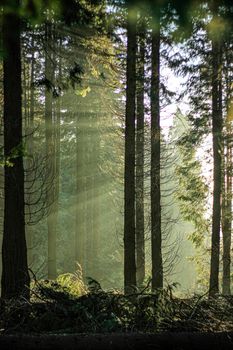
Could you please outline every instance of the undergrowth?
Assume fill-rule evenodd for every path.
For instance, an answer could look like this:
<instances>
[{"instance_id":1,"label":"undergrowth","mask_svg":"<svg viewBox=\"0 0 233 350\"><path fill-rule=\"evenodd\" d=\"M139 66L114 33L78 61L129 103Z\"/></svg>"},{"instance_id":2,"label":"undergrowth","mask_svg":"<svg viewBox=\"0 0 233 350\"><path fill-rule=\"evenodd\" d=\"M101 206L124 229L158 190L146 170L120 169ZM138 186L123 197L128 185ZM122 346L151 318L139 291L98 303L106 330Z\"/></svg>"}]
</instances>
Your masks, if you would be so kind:
<instances>
[{"instance_id":1,"label":"undergrowth","mask_svg":"<svg viewBox=\"0 0 233 350\"><path fill-rule=\"evenodd\" d=\"M1 301L0 329L2 333L12 333L16 332L31 333L88 333L111 332L147 332L170 331L233 331L233 297L221 297L209 300L206 296L197 296L187 299L179 299L174 297L173 293L174 285L168 287L155 293L150 293L149 286L142 291L126 296L118 291L104 291L96 280L89 279L89 285L85 286L79 273L60 275L56 281L35 281L31 288L31 297L30 302L23 299L17 300Z\"/></svg>"}]
</instances>

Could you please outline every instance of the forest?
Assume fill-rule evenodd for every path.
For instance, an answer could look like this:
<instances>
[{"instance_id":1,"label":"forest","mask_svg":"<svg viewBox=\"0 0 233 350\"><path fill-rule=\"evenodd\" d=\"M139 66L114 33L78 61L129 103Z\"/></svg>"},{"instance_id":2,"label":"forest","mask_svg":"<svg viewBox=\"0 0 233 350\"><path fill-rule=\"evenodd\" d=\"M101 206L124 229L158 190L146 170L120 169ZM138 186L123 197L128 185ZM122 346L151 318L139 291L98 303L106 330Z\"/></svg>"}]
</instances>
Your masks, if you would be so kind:
<instances>
[{"instance_id":1,"label":"forest","mask_svg":"<svg viewBox=\"0 0 233 350\"><path fill-rule=\"evenodd\" d=\"M61 0L0 0L0 243L1 247L0 272L1 279L0 316L0 345L2 349L99 349L233 349L233 271L232 267L233 171L233 0Z\"/></svg>"}]
</instances>

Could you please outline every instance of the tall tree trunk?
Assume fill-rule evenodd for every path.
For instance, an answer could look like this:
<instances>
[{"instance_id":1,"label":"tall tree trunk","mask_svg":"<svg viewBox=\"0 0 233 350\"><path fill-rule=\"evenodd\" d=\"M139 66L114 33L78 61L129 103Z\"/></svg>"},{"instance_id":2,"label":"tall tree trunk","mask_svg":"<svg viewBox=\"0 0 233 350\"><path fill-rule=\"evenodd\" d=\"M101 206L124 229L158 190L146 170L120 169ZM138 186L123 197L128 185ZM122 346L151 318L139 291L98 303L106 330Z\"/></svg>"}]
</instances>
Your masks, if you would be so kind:
<instances>
[{"instance_id":1,"label":"tall tree trunk","mask_svg":"<svg viewBox=\"0 0 233 350\"><path fill-rule=\"evenodd\" d=\"M55 131L54 140L54 163L55 161L54 170L54 175L55 177L53 194L52 212L53 224L52 222L53 227L54 235L53 233L54 239L53 237L54 243L53 241L55 251L54 260L56 260L56 242L58 234L58 229L59 207L59 203L60 181L60 121L61 117L60 108L61 108L60 103L60 98L58 98L56 102L56 110L54 124L55 124L55 128L54 133ZM56 266L54 266L55 276L57 275Z\"/></svg>"},{"instance_id":2,"label":"tall tree trunk","mask_svg":"<svg viewBox=\"0 0 233 350\"><path fill-rule=\"evenodd\" d=\"M22 127L21 64L20 39L20 19L16 14L8 13L3 16L3 46L5 51L4 62L4 132L4 152L6 159L11 162L13 166L5 165L5 199L4 222L4 229L2 251L2 260L3 264L2 279L2 298L8 298L23 296L29 299L29 278L27 262L27 252L25 234L24 201L24 174L22 148ZM17 150L18 156L11 158L11 154ZM16 9L20 7L19 1L15 0Z\"/></svg>"},{"instance_id":3,"label":"tall tree trunk","mask_svg":"<svg viewBox=\"0 0 233 350\"><path fill-rule=\"evenodd\" d=\"M221 211L221 189L222 167L221 169L222 161L222 73L221 60L222 53L220 39L213 36L212 41L212 120L213 154L213 197L212 220L211 254L210 278L209 287L209 296L214 297L219 291L219 265L220 243L220 233Z\"/></svg>"},{"instance_id":4,"label":"tall tree trunk","mask_svg":"<svg viewBox=\"0 0 233 350\"><path fill-rule=\"evenodd\" d=\"M138 51L138 57L137 80L137 92L136 96L137 104L137 119L136 142L136 256L137 278L137 285L141 287L145 278L145 246L144 223L144 87L145 73L144 69L145 61L145 26L144 22L142 18L139 19L142 21L139 28Z\"/></svg>"},{"instance_id":5,"label":"tall tree trunk","mask_svg":"<svg viewBox=\"0 0 233 350\"><path fill-rule=\"evenodd\" d=\"M93 177L93 163L94 159L93 138L93 116L92 112L87 111L86 115L87 139L86 144L86 148L87 170L85 174L86 176L86 225L87 229L86 249L86 276L89 277L94 278L93 274L94 260L93 252L94 248L93 234L94 230L93 221L93 211L94 207L93 200L93 184L94 186Z\"/></svg>"},{"instance_id":6,"label":"tall tree trunk","mask_svg":"<svg viewBox=\"0 0 233 350\"><path fill-rule=\"evenodd\" d=\"M126 110L125 133L125 158L124 181L124 289L126 294L131 292L133 287L136 286L136 273L135 240L135 112L136 78L136 21L134 9L128 6L127 33L127 57L126 80Z\"/></svg>"},{"instance_id":7,"label":"tall tree trunk","mask_svg":"<svg viewBox=\"0 0 233 350\"><path fill-rule=\"evenodd\" d=\"M231 126L228 122L227 128L226 143L226 151L225 172L222 201L222 225L223 247L223 270L222 291L223 295L231 295L230 282L231 278L230 277L231 253L231 232L232 226L231 228L232 216L232 152L231 139L230 141L231 135Z\"/></svg>"},{"instance_id":8,"label":"tall tree trunk","mask_svg":"<svg viewBox=\"0 0 233 350\"><path fill-rule=\"evenodd\" d=\"M222 292L225 295L231 295L231 244L232 220L232 173L233 169L232 162L232 134L231 103L232 98L231 97L232 90L231 85L231 80L229 74L229 68L231 63L231 59L229 55L231 52L228 47L225 46L225 51L226 67L227 69L225 73L226 99L226 157L225 174L225 201L223 202L225 211L224 214L222 210L222 222L224 222L224 225L222 225L223 247L223 269Z\"/></svg>"},{"instance_id":9,"label":"tall tree trunk","mask_svg":"<svg viewBox=\"0 0 233 350\"><path fill-rule=\"evenodd\" d=\"M231 102L231 80L229 76L230 59L229 54L229 49L225 46L225 51L226 65L227 69L225 73L226 99L226 135L225 139L226 147L225 166L223 166L225 171L224 186L222 209L222 223L223 251L223 267L222 290L223 295L230 295L231 293L231 252L231 243L232 221L232 169L233 171L232 162L232 129L231 110L230 106Z\"/></svg>"},{"instance_id":10,"label":"tall tree trunk","mask_svg":"<svg viewBox=\"0 0 233 350\"><path fill-rule=\"evenodd\" d=\"M159 22L157 28L152 28L152 51L151 53L152 57L151 80L151 241L152 263L152 290L159 288L163 288L163 273L162 250L161 214L161 199L160 176L160 147L161 149L160 140L161 136L160 125L160 106L159 99L160 69L160 35Z\"/></svg>"},{"instance_id":11,"label":"tall tree trunk","mask_svg":"<svg viewBox=\"0 0 233 350\"><path fill-rule=\"evenodd\" d=\"M93 124L92 143L93 141L93 243L94 241L93 248L93 276L95 280L99 281L100 277L100 256L99 252L100 244L99 239L100 241L100 187L99 189L100 183L100 175L99 168L100 150L99 117L97 112L94 117Z\"/></svg>"},{"instance_id":12,"label":"tall tree trunk","mask_svg":"<svg viewBox=\"0 0 233 350\"><path fill-rule=\"evenodd\" d=\"M0 247L2 247L3 231L3 225L4 217L3 219L4 207L4 192L3 194L4 186L4 167L0 167L0 190L1 188L0 197L0 210L2 214L1 216L0 214ZM0 97L1 95L0 102L0 109L1 121L3 117L3 112L4 108L3 103L3 94L4 96L3 87L3 62L1 62L0 67L0 77L1 81L0 88ZM4 131L3 127L3 123L2 121L0 128L0 146L3 150L4 144L4 134L3 136ZM2 271L2 249L0 249L0 279L1 281ZM2 33L2 25L0 25L0 30Z\"/></svg>"},{"instance_id":13,"label":"tall tree trunk","mask_svg":"<svg viewBox=\"0 0 233 350\"><path fill-rule=\"evenodd\" d=\"M80 112L76 120L76 205L75 210L76 214L75 237L75 269L77 269L77 262L81 267L83 273L85 273L84 258L84 252L85 229L86 225L85 218L85 191L86 187L85 172L85 146L84 142L86 141L84 136L85 130L85 117L83 112Z\"/></svg>"},{"instance_id":14,"label":"tall tree trunk","mask_svg":"<svg viewBox=\"0 0 233 350\"><path fill-rule=\"evenodd\" d=\"M30 96L29 103L29 109L28 128L26 129L28 134L27 137L27 149L29 154L33 157L34 149L34 144L33 140L34 134L34 106L35 98L34 94L35 90L34 86L35 64L34 39L33 37L34 33L32 33L32 47L31 49L32 51L30 77L30 85L29 92L30 90L29 98ZM33 260L33 226L27 223L26 228L26 236L28 259L28 264L30 268L32 268ZM29 183L28 187L30 188L30 185L33 180L34 175L30 170L26 172L26 179L25 181ZM30 223L31 218L30 211L30 207L29 209L28 222ZM28 168L30 168L31 158L29 158L27 162L28 164ZM28 202L30 206L30 197ZM25 195L27 196L26 189Z\"/></svg>"},{"instance_id":15,"label":"tall tree trunk","mask_svg":"<svg viewBox=\"0 0 233 350\"><path fill-rule=\"evenodd\" d=\"M52 220L52 224L51 222L53 232L52 236L53 236L54 265L53 269L55 278L57 274L56 261L56 242L58 234L58 227L59 207L59 203L60 181L60 134L61 112L61 101L60 97L56 99L53 118L53 127L52 129L54 134L53 137L53 155L54 159L51 160L54 162L54 174L53 197L53 201L51 210ZM61 69L62 62L61 61L61 53L59 54L58 71L58 80L61 79L62 74ZM59 38L58 43L58 51L61 52L61 41ZM55 57L52 58L55 59Z\"/></svg>"},{"instance_id":16,"label":"tall tree trunk","mask_svg":"<svg viewBox=\"0 0 233 350\"><path fill-rule=\"evenodd\" d=\"M55 199L54 192L55 164L54 139L53 110L53 104L52 91L49 87L53 80L53 69L51 48L52 38L52 31L51 24L47 23L45 28L46 32L45 38L46 42L45 63L45 77L48 83L45 94L45 126L46 148L46 156L48 177L50 178L51 184L48 185L47 198L47 206L49 210L47 219L48 237L48 279L55 279L57 275L56 258L56 229L54 221L54 201Z\"/></svg>"}]
</instances>

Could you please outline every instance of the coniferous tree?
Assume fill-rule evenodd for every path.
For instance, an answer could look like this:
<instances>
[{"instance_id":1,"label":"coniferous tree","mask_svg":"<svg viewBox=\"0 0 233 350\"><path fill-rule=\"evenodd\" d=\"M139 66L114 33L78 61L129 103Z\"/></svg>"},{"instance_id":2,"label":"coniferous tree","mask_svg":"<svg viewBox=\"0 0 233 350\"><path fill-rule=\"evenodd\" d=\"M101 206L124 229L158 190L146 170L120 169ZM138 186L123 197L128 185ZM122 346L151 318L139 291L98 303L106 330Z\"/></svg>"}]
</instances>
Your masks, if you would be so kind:
<instances>
[{"instance_id":1,"label":"coniferous tree","mask_svg":"<svg viewBox=\"0 0 233 350\"><path fill-rule=\"evenodd\" d=\"M222 293L225 295L231 295L230 281L231 267L230 269L231 261L231 234L232 200L232 156L231 133L231 126L228 121L226 129L226 134L223 142L226 144L224 148L225 150L225 154L223 154L223 166L222 189L222 217L221 224L222 228L223 250L223 258L222 256L223 263L222 286Z\"/></svg>"},{"instance_id":2,"label":"coniferous tree","mask_svg":"<svg viewBox=\"0 0 233 350\"><path fill-rule=\"evenodd\" d=\"M152 262L152 290L159 288L163 288L163 274L162 251L161 217L161 194L160 181L161 153L161 140L160 117L160 16L158 16L157 21L153 23L152 32L151 67L151 240Z\"/></svg>"},{"instance_id":3,"label":"coniferous tree","mask_svg":"<svg viewBox=\"0 0 233 350\"><path fill-rule=\"evenodd\" d=\"M57 275L56 258L56 224L54 220L55 218L55 207L54 209L55 202L54 187L55 169L55 165L54 161L55 159L54 136L54 107L53 100L52 85L54 82L54 69L52 49L52 45L54 37L54 31L51 23L45 23L45 36L46 40L45 55L45 78L46 82L45 101L45 127L46 149L47 172L52 180L50 186L47 190L46 198L48 210L47 224L48 232L48 279L55 279Z\"/></svg>"},{"instance_id":4,"label":"coniferous tree","mask_svg":"<svg viewBox=\"0 0 233 350\"><path fill-rule=\"evenodd\" d=\"M223 52L223 60L224 58L223 67L224 84L225 96L224 101L226 106L224 110L226 115L224 125L225 126L223 136L224 153L223 156L223 166L222 201L222 228L223 250L223 263L222 286L222 293L225 295L230 295L231 293L230 279L231 273L231 243L232 221L232 91L231 85L232 75L233 71L230 68L230 62L232 57L231 52L231 39L230 41L231 35L224 41Z\"/></svg>"},{"instance_id":5,"label":"coniferous tree","mask_svg":"<svg viewBox=\"0 0 233 350\"><path fill-rule=\"evenodd\" d=\"M220 234L221 212L221 195L222 163L222 52L221 33L216 36L216 32L212 34L211 42L212 48L211 52L212 62L212 126L213 148L213 200L212 223L211 250L210 282L209 287L209 292L210 296L216 295L219 291L219 267L220 245ZM213 12L213 17L212 22L216 21L217 9L214 5Z\"/></svg>"},{"instance_id":6,"label":"coniferous tree","mask_svg":"<svg viewBox=\"0 0 233 350\"><path fill-rule=\"evenodd\" d=\"M30 192L31 186L33 182L33 171L30 171L31 165L31 159L33 158L34 150L34 120L35 98L35 89L34 85L35 79L35 53L36 49L34 39L34 33L32 29L31 34L29 30L23 35L28 34L28 43L24 44L27 48L32 57L27 61L23 62L24 78L25 79L23 93L23 101L24 109L23 107L24 126L26 137L26 144L25 142L26 153L31 155L25 158L25 199L26 203L25 210L26 237L27 246L28 262L28 266L32 269L33 261L33 226L29 224L31 219L29 214L30 210L29 205L30 199L30 195L26 192ZM26 57L26 48L22 47L22 58ZM26 42L25 38L22 38L22 43ZM24 77L27 75L28 73L28 77ZM28 81L28 84L25 82Z\"/></svg>"},{"instance_id":7,"label":"coniferous tree","mask_svg":"<svg viewBox=\"0 0 233 350\"><path fill-rule=\"evenodd\" d=\"M211 157L210 161L213 162L213 192L211 253L211 268L209 282L210 297L216 295L219 290L219 274L220 252L221 209L222 171L222 164L223 152L222 137L223 111L225 107L224 97L223 74L223 68L225 64L223 60L224 35L227 34L229 23L227 19L229 16L229 9L227 5L227 1L218 1L220 2L200 3L196 9L196 14L193 15L191 35L183 42L185 53L182 61L182 51L177 53L174 62L174 67L185 76L189 78L186 83L186 90L189 94L189 101L190 105L189 118L192 124L193 130L189 136L195 146L199 147L203 143L206 149L206 144L204 141L208 135L212 134L212 150L208 150ZM191 57L186 56L188 51ZM230 70L228 66L225 70ZM197 59L193 60L194 55Z\"/></svg>"},{"instance_id":8,"label":"coniferous tree","mask_svg":"<svg viewBox=\"0 0 233 350\"><path fill-rule=\"evenodd\" d=\"M21 61L20 38L20 19L18 14L13 12L3 14L3 47L5 51L5 55L3 63L4 79L4 144L5 166L5 184L4 188L5 192L4 215L4 227L2 251L2 298L16 298L22 295L29 299L29 277L27 263L27 253L25 233L24 202L24 179L23 156L22 119L22 103L21 90L22 86L21 77ZM15 0L12 4L19 10L19 1Z\"/></svg>"},{"instance_id":9,"label":"coniferous tree","mask_svg":"<svg viewBox=\"0 0 233 350\"><path fill-rule=\"evenodd\" d=\"M126 294L130 292L133 287L136 286L136 267L135 244L135 111L136 89L136 49L137 45L136 40L136 14L131 1L128 1L127 30L127 57L126 80L126 98L125 143L125 161L124 184L124 261L124 289Z\"/></svg>"},{"instance_id":10,"label":"coniferous tree","mask_svg":"<svg viewBox=\"0 0 233 350\"><path fill-rule=\"evenodd\" d=\"M84 242L86 234L85 205L86 186L85 171L85 133L86 129L85 118L84 112L80 112L76 118L76 202L75 213L76 217L75 230L75 264L79 263L84 273L86 273L85 266L85 249Z\"/></svg>"},{"instance_id":11,"label":"coniferous tree","mask_svg":"<svg viewBox=\"0 0 233 350\"><path fill-rule=\"evenodd\" d=\"M137 280L138 286L141 286L145 278L145 237L144 202L144 132L144 118L145 110L144 106L145 80L145 56L146 44L145 40L146 28L145 20L140 16L138 28L138 49L137 72L137 91L136 96L137 110L137 114L136 147L136 180L135 184L136 188L136 254Z\"/></svg>"}]
</instances>

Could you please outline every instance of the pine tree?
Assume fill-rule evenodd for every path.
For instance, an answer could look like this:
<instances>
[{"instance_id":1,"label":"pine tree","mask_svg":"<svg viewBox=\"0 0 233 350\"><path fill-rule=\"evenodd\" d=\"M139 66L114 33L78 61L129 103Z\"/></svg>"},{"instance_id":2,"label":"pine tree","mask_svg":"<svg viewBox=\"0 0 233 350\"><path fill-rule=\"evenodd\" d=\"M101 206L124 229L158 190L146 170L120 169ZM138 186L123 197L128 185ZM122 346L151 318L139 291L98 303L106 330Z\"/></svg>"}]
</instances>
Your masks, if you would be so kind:
<instances>
[{"instance_id":1,"label":"pine tree","mask_svg":"<svg viewBox=\"0 0 233 350\"><path fill-rule=\"evenodd\" d=\"M130 292L133 287L136 286L136 269L135 246L135 108L136 86L136 45L137 47L136 38L136 15L135 10L130 2L128 2L127 34L127 57L126 80L126 110L125 133L125 162L124 185L125 204L124 205L124 289L126 294Z\"/></svg>"},{"instance_id":2,"label":"pine tree","mask_svg":"<svg viewBox=\"0 0 233 350\"><path fill-rule=\"evenodd\" d=\"M161 217L161 189L160 184L161 156L161 139L160 116L160 16L158 16L157 23L153 23L152 33L151 70L151 239L152 261L152 290L159 288L163 288L163 274L162 251Z\"/></svg>"},{"instance_id":3,"label":"pine tree","mask_svg":"<svg viewBox=\"0 0 233 350\"><path fill-rule=\"evenodd\" d=\"M20 25L20 19L17 13L5 13L3 16L3 47L5 51L5 55L3 63L4 79L4 144L5 166L5 183L4 187L5 193L4 218L4 227L2 251L2 298L16 298L23 295L25 298L29 298L29 278L27 262L27 253L25 233L24 204L24 180L23 157L22 118L22 103L21 90L22 86L21 75ZM19 8L19 1L15 0L14 5Z\"/></svg>"},{"instance_id":4,"label":"pine tree","mask_svg":"<svg viewBox=\"0 0 233 350\"><path fill-rule=\"evenodd\" d=\"M145 102L144 100L145 86L145 70L146 30L146 26L145 21L141 16L139 20L140 22L138 25L138 49L137 72L137 92L136 96L137 108L137 119L136 142L136 180L135 184L136 188L136 255L137 277L137 285L141 287L145 278L145 241L144 196L144 138L145 140L144 131L144 122L145 124L144 118L145 110L144 106Z\"/></svg>"}]
</instances>

